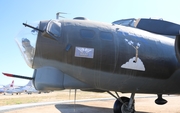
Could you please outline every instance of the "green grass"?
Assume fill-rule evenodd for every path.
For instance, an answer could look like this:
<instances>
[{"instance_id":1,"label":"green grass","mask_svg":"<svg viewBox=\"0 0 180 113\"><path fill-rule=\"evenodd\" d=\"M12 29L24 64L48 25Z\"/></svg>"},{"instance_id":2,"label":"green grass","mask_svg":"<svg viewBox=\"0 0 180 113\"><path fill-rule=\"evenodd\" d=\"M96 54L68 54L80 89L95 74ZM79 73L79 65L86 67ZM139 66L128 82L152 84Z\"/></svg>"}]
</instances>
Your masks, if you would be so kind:
<instances>
[{"instance_id":1,"label":"green grass","mask_svg":"<svg viewBox=\"0 0 180 113\"><path fill-rule=\"evenodd\" d=\"M34 99L33 97L33 99L29 98L11 98L9 99L3 99L1 100L0 98L0 106L9 105L19 104L28 103L35 103L39 101L38 99Z\"/></svg>"},{"instance_id":2,"label":"green grass","mask_svg":"<svg viewBox=\"0 0 180 113\"><path fill-rule=\"evenodd\" d=\"M34 94L30 95L26 94L16 95L0 95L0 106L10 105L19 104L32 103L54 101L72 100L74 100L74 96L75 94L72 90L71 93L70 97L69 95L69 91L57 91L59 92L54 92L43 94L45 93L41 94ZM110 94L104 93L100 93L88 92L78 91L76 97L77 101L79 99L84 99L101 98L111 98L112 96L108 95Z\"/></svg>"}]
</instances>

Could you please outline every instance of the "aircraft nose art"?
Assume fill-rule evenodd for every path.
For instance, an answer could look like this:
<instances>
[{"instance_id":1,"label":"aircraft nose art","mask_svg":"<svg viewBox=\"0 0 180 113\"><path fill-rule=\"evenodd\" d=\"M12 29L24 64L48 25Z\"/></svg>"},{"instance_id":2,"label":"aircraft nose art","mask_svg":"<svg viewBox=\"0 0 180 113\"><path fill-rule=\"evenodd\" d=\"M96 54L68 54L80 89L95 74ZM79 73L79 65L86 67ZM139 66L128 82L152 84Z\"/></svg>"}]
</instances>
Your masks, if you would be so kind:
<instances>
[{"instance_id":1,"label":"aircraft nose art","mask_svg":"<svg viewBox=\"0 0 180 113\"><path fill-rule=\"evenodd\" d=\"M18 44L18 46L27 64L28 64L31 68L33 64L33 60L35 52L35 48L38 32L39 31L28 27L23 27L23 28L16 37L15 39L17 44ZM29 24L36 28L40 27L39 26L39 22L34 22L36 23Z\"/></svg>"}]
</instances>

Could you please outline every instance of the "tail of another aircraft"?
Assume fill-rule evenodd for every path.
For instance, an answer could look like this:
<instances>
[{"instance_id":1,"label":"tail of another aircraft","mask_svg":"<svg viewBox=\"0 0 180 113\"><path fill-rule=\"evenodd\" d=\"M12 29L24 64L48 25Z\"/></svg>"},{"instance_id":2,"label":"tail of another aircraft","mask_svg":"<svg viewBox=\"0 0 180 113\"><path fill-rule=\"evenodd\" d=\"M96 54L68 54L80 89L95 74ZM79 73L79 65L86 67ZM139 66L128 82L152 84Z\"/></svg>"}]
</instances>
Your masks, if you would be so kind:
<instances>
[{"instance_id":1,"label":"tail of another aircraft","mask_svg":"<svg viewBox=\"0 0 180 113\"><path fill-rule=\"evenodd\" d=\"M10 85L10 87L14 87L14 79Z\"/></svg>"},{"instance_id":2,"label":"tail of another aircraft","mask_svg":"<svg viewBox=\"0 0 180 113\"><path fill-rule=\"evenodd\" d=\"M27 84L26 86L32 86L32 81L30 80Z\"/></svg>"},{"instance_id":3,"label":"tail of another aircraft","mask_svg":"<svg viewBox=\"0 0 180 113\"><path fill-rule=\"evenodd\" d=\"M14 81L13 79L12 83L5 86L4 85L4 89L5 91L9 89L13 89L14 87Z\"/></svg>"},{"instance_id":4,"label":"tail of another aircraft","mask_svg":"<svg viewBox=\"0 0 180 113\"><path fill-rule=\"evenodd\" d=\"M32 87L32 81L31 80L22 88L25 90L27 90Z\"/></svg>"}]
</instances>

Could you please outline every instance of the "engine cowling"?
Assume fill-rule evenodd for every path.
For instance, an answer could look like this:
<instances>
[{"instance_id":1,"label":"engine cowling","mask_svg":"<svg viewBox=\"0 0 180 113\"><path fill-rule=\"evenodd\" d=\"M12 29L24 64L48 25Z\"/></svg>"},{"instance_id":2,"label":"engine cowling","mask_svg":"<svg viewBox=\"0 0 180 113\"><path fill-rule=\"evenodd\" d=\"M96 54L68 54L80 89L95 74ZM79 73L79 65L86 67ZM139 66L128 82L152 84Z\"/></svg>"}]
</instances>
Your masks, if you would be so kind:
<instances>
[{"instance_id":1,"label":"engine cowling","mask_svg":"<svg viewBox=\"0 0 180 113\"><path fill-rule=\"evenodd\" d=\"M175 36L176 36L175 41L175 48L176 56L179 62L180 62L180 25L178 24L167 21L160 19L138 19L137 21L136 19L135 27L140 29L148 31L154 33L162 35Z\"/></svg>"},{"instance_id":2,"label":"engine cowling","mask_svg":"<svg viewBox=\"0 0 180 113\"><path fill-rule=\"evenodd\" d=\"M178 35L177 37L176 35L175 44L175 48L176 56L179 62L180 62L180 35Z\"/></svg>"},{"instance_id":3,"label":"engine cowling","mask_svg":"<svg viewBox=\"0 0 180 113\"><path fill-rule=\"evenodd\" d=\"M172 22L167 21L160 19L141 19L143 18L136 20L135 27L140 29L148 31L154 33L162 35L168 35L175 36L180 34L179 29L180 31L180 25Z\"/></svg>"}]
</instances>

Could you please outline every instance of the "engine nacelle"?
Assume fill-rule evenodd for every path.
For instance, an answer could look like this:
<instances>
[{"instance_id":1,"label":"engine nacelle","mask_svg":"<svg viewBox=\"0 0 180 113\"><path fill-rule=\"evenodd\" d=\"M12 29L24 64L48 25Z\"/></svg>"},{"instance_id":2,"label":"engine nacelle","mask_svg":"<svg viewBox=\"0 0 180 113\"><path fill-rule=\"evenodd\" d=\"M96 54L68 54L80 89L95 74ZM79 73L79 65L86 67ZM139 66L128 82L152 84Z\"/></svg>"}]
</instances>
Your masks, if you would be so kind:
<instances>
[{"instance_id":1,"label":"engine nacelle","mask_svg":"<svg viewBox=\"0 0 180 113\"><path fill-rule=\"evenodd\" d=\"M154 33L162 35L165 35L176 36L175 42L175 46L176 56L179 62L180 62L180 25L178 24L163 20L151 19L138 19L137 21L136 19L135 27L139 28L140 29L148 31Z\"/></svg>"},{"instance_id":2,"label":"engine nacelle","mask_svg":"<svg viewBox=\"0 0 180 113\"><path fill-rule=\"evenodd\" d=\"M136 19L135 27L140 29L148 31L154 33L162 35L168 35L175 36L180 34L179 29L180 31L180 25L178 24L163 20L151 19L138 19L137 21Z\"/></svg>"},{"instance_id":3,"label":"engine nacelle","mask_svg":"<svg viewBox=\"0 0 180 113\"><path fill-rule=\"evenodd\" d=\"M175 48L176 56L179 62L180 62L180 36L178 36L180 35L176 36L175 43Z\"/></svg>"},{"instance_id":4,"label":"engine nacelle","mask_svg":"<svg viewBox=\"0 0 180 113\"><path fill-rule=\"evenodd\" d=\"M56 90L73 89L86 89L93 88L88 85L68 75L63 73L59 70L53 67L41 67L43 68L35 69L34 74L34 78L33 82L34 86L37 90Z\"/></svg>"}]
</instances>

